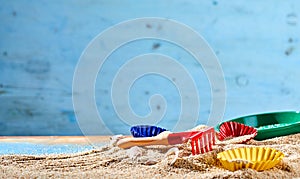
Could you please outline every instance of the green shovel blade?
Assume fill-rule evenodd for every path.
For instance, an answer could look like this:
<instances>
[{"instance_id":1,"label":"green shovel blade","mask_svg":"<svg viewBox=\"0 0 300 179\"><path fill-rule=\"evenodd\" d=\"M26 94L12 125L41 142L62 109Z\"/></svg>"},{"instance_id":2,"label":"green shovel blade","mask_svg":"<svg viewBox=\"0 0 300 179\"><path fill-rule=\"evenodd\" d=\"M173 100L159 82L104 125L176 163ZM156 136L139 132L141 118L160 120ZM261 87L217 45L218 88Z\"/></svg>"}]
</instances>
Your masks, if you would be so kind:
<instances>
[{"instance_id":1,"label":"green shovel blade","mask_svg":"<svg viewBox=\"0 0 300 179\"><path fill-rule=\"evenodd\" d=\"M258 133L256 137L253 139L259 140L263 140L271 138L283 136L293 134L300 133L300 112L298 111L290 111L286 112L277 112L258 114L241 117L230 120L228 121L232 121L241 123L246 125L251 126L256 128ZM222 123L221 122L216 128L217 132Z\"/></svg>"}]
</instances>

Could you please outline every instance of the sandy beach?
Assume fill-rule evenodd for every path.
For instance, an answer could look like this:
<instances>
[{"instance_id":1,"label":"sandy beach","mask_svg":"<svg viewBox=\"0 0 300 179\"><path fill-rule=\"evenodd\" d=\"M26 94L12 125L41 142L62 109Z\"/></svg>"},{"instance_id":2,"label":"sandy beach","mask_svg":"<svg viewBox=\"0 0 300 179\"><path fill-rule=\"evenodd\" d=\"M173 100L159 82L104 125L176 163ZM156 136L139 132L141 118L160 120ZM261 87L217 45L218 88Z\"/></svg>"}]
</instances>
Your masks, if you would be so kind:
<instances>
[{"instance_id":1,"label":"sandy beach","mask_svg":"<svg viewBox=\"0 0 300 179\"><path fill-rule=\"evenodd\" d=\"M192 156L186 145L166 146L134 147L126 150L115 147L115 141L111 141L101 148L87 152L74 154L33 156L19 155L8 155L0 156L0 174L1 178L95 178L103 177L108 178L131 178L135 177L140 178L266 178L296 178L300 177L300 134L295 134L261 141L251 140L244 144L215 145L213 151L203 154ZM264 146L273 148L282 151L285 156L281 162L273 168L265 171L259 172L252 169L244 169L232 172L223 168L216 157L217 153L226 150L245 146L251 147L260 146Z\"/></svg>"}]
</instances>

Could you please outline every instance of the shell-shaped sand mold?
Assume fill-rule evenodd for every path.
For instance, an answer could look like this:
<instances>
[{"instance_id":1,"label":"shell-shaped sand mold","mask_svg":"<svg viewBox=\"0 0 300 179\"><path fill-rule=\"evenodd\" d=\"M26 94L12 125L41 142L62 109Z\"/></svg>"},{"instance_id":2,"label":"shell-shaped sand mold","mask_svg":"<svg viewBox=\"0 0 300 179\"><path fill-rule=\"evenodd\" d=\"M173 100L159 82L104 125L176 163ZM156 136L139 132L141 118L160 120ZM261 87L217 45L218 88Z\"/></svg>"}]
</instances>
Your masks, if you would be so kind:
<instances>
[{"instance_id":1,"label":"shell-shaped sand mold","mask_svg":"<svg viewBox=\"0 0 300 179\"><path fill-rule=\"evenodd\" d=\"M238 148L230 150L227 150L217 154L217 157L220 161L223 167L231 171L235 171L244 168L251 168L260 171L266 170L271 168L278 164L283 158L284 154L280 151L271 148L263 147L252 147L250 148Z\"/></svg>"},{"instance_id":2,"label":"shell-shaped sand mold","mask_svg":"<svg viewBox=\"0 0 300 179\"><path fill-rule=\"evenodd\" d=\"M139 125L135 126L132 126L130 130L131 133L133 137L152 137L157 135L164 131L166 131L166 129L160 127L147 125Z\"/></svg>"},{"instance_id":3,"label":"shell-shaped sand mold","mask_svg":"<svg viewBox=\"0 0 300 179\"><path fill-rule=\"evenodd\" d=\"M244 143L254 138L257 134L257 130L253 127L249 126L236 122L224 122L220 127L219 131L220 131L217 135L218 139L221 141L232 138L237 137L244 136L248 136L245 138L240 138L243 139L238 142L239 143Z\"/></svg>"}]
</instances>

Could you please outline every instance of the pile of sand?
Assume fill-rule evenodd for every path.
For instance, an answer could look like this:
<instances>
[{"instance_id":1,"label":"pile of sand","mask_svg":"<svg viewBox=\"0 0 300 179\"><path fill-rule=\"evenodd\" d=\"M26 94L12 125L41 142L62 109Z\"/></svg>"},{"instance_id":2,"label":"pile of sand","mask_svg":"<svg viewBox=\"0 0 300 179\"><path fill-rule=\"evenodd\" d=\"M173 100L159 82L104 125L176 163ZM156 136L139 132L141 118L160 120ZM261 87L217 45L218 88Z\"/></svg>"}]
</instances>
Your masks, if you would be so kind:
<instances>
[{"instance_id":1,"label":"pile of sand","mask_svg":"<svg viewBox=\"0 0 300 179\"><path fill-rule=\"evenodd\" d=\"M5 156L0 156L0 175L4 178L17 178L21 177L26 178L97 178L105 176L111 178L131 178L133 177L144 178L215 178L295 178L300 177L300 134L293 135L275 138L263 141L250 140L245 144L238 144L218 145L214 146L214 150L209 153L191 156L185 145L169 146L134 147L128 150L124 150L110 144L99 149L84 153L69 155L26 156L15 155ZM265 146L274 148L282 151L285 155L283 161L271 169L260 172L250 169L244 169L233 172L223 169L216 157L217 152L244 146Z\"/></svg>"}]
</instances>

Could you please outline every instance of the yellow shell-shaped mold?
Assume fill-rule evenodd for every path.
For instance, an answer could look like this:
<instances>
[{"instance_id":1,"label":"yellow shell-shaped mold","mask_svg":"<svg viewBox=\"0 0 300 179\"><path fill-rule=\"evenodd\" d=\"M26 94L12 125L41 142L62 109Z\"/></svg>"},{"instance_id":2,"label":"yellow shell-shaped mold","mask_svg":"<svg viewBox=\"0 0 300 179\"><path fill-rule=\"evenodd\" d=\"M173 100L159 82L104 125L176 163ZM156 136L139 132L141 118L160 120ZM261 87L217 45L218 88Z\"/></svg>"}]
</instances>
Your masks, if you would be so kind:
<instances>
[{"instance_id":1,"label":"yellow shell-shaped mold","mask_svg":"<svg viewBox=\"0 0 300 179\"><path fill-rule=\"evenodd\" d=\"M261 171L269 169L273 167L281 161L284 156L284 154L280 151L271 148L263 147L253 147L249 148L238 148L230 150L227 150L217 154L217 157L220 161L224 168L229 169L227 170L235 171L244 168L250 168L254 169L258 171Z\"/></svg>"}]
</instances>

